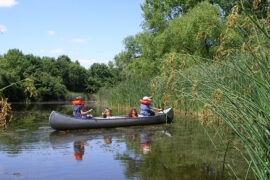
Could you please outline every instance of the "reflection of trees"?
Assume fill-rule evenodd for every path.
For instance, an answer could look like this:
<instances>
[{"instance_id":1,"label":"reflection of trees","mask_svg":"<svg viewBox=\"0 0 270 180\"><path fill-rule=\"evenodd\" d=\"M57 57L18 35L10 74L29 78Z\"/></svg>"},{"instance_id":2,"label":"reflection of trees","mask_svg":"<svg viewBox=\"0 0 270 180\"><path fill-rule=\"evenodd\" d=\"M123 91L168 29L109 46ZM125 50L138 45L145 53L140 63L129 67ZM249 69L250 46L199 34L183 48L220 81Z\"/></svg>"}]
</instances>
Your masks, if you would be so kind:
<instances>
[{"instance_id":1,"label":"reflection of trees","mask_svg":"<svg viewBox=\"0 0 270 180\"><path fill-rule=\"evenodd\" d=\"M18 154L22 151L26 149L34 149L38 143L43 142L48 142L48 135L47 130L49 130L48 123L48 117L51 111L54 106L46 105L36 105L12 104L13 112L13 119L10 123L7 132L1 134L0 139L0 151L2 151L11 154ZM44 126L44 129L40 128Z\"/></svg>"},{"instance_id":2,"label":"reflection of trees","mask_svg":"<svg viewBox=\"0 0 270 180\"><path fill-rule=\"evenodd\" d=\"M135 156L133 157L129 155L131 154L124 153L122 154L118 153L115 158L117 160L121 160L122 164L124 164L125 167L127 167L125 171L125 174L126 178L140 177L141 175L140 169L143 165L144 161L142 157L140 156Z\"/></svg>"},{"instance_id":3,"label":"reflection of trees","mask_svg":"<svg viewBox=\"0 0 270 180\"><path fill-rule=\"evenodd\" d=\"M125 173L127 178L138 177L144 179L167 179L174 179L178 178L187 179L213 179L220 178L222 173L222 160L221 156L218 156L207 136L205 134L203 129L197 121L188 121L175 124L169 132L174 135L171 137L164 135L164 133L156 132L153 136L152 149L151 153L143 154L140 150L140 138L137 138L136 141L132 141L128 138L126 138L126 151L123 153L117 153L116 159L121 161L122 164L125 168ZM221 145L217 151L224 152L225 148Z\"/></svg>"},{"instance_id":4,"label":"reflection of trees","mask_svg":"<svg viewBox=\"0 0 270 180\"><path fill-rule=\"evenodd\" d=\"M6 153L15 155L20 153L24 150L31 150L37 148L38 145L40 149L40 143L43 142L47 142L48 140L48 134L44 134L43 132L30 133L32 132L28 130L21 132L15 132L2 134L0 137L0 151L6 152Z\"/></svg>"},{"instance_id":5,"label":"reflection of trees","mask_svg":"<svg viewBox=\"0 0 270 180\"><path fill-rule=\"evenodd\" d=\"M119 153L116 154L115 159L117 160L121 160L122 164L126 167L127 167L125 171L125 175L127 178L138 177L140 176L140 173L139 168L143 166L144 161L139 149L140 145L140 135L135 134L133 135L132 135L125 137L126 141L126 150L123 154Z\"/></svg>"}]
</instances>

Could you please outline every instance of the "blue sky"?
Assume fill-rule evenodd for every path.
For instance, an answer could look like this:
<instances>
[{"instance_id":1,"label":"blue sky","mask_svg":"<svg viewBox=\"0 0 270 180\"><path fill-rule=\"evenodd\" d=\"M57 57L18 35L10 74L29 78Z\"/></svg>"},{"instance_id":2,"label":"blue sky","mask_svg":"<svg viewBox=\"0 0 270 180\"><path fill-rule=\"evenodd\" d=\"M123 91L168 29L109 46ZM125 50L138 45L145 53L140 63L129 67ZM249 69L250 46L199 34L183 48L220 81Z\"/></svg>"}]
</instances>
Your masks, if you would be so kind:
<instances>
[{"instance_id":1,"label":"blue sky","mask_svg":"<svg viewBox=\"0 0 270 180\"><path fill-rule=\"evenodd\" d=\"M142 31L141 24L143 20L142 13L140 6L145 0L0 0L0 54L2 55L10 49L15 48L20 50L25 54L33 54L37 56L41 56L57 57L63 54L68 55L73 61L78 60L87 69L93 62L106 63L110 60L113 60L114 56L124 49L123 44L123 39L130 35L134 35Z\"/></svg>"}]
</instances>

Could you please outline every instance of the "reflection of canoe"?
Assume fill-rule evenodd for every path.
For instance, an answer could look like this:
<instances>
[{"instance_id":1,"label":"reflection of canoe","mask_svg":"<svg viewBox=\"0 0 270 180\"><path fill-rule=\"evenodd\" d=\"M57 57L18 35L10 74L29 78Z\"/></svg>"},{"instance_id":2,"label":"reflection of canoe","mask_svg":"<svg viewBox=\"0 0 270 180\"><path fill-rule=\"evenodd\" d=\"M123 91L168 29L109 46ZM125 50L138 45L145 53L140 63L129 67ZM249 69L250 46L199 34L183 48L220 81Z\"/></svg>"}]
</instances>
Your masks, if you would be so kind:
<instances>
[{"instance_id":1,"label":"reflection of canoe","mask_svg":"<svg viewBox=\"0 0 270 180\"><path fill-rule=\"evenodd\" d=\"M156 125L157 126L152 126L125 128L104 129L78 130L80 131L57 131L51 132L49 137L50 143L54 148L65 146L69 143L76 141L81 141L85 142L94 139L98 139L104 137L111 137L128 136L138 134L159 132L166 133L167 129L167 127Z\"/></svg>"},{"instance_id":2,"label":"reflection of canoe","mask_svg":"<svg viewBox=\"0 0 270 180\"><path fill-rule=\"evenodd\" d=\"M80 119L65 115L59 113L54 111L50 114L49 121L50 126L55 129L58 130L77 129L81 129L102 128L107 128L116 127L131 126L142 125L157 124L164 123L167 121L172 121L174 114L173 110L174 109L170 108L165 110L161 113L156 113L156 115L154 116L146 117L130 118L126 116L120 116L110 119L103 118L85 119Z\"/></svg>"}]
</instances>

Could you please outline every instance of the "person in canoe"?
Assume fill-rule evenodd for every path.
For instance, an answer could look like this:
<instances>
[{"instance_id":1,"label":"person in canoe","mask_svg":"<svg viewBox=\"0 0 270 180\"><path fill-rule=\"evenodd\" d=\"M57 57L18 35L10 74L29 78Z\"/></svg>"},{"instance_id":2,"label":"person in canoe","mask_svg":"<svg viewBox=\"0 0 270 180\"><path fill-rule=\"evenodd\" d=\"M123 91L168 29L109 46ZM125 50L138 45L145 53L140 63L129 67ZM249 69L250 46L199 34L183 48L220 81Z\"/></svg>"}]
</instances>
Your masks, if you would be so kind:
<instances>
[{"instance_id":1,"label":"person in canoe","mask_svg":"<svg viewBox=\"0 0 270 180\"><path fill-rule=\"evenodd\" d=\"M74 106L73 112L73 116L76 118L91 119L94 117L90 114L92 111L92 109L91 109L87 111L85 111L85 105L82 101L82 97L81 96L77 96L75 101L72 101L72 102Z\"/></svg>"},{"instance_id":2,"label":"person in canoe","mask_svg":"<svg viewBox=\"0 0 270 180\"><path fill-rule=\"evenodd\" d=\"M150 102L152 97L150 97L144 96L146 97L142 97L144 98L140 100L141 104L141 110L140 114L143 116L154 116L155 114L154 110L155 111L162 111L162 109L160 109L152 107L151 102Z\"/></svg>"},{"instance_id":3,"label":"person in canoe","mask_svg":"<svg viewBox=\"0 0 270 180\"><path fill-rule=\"evenodd\" d=\"M137 118L138 116L137 110L134 108L132 108L128 114L128 116L133 118Z\"/></svg>"},{"instance_id":4,"label":"person in canoe","mask_svg":"<svg viewBox=\"0 0 270 180\"><path fill-rule=\"evenodd\" d=\"M112 118L113 117L112 113L112 109L108 108L106 108L102 114L102 117L105 118Z\"/></svg>"}]
</instances>

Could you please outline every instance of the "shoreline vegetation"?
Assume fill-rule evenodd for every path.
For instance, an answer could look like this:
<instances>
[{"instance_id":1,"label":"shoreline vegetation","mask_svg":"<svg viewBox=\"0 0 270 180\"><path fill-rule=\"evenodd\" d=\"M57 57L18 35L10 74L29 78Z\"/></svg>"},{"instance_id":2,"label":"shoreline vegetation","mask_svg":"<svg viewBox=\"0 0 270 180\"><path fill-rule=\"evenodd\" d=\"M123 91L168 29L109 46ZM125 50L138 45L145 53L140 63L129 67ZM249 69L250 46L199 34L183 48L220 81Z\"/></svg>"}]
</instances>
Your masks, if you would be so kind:
<instances>
[{"instance_id":1,"label":"shoreline vegetation","mask_svg":"<svg viewBox=\"0 0 270 180\"><path fill-rule=\"evenodd\" d=\"M223 20L208 17L206 12L200 14L203 9L209 9L210 14L218 13L214 7L207 3L203 2L181 16L170 21L163 30L151 34L153 49L153 53L167 52L160 56L158 60L153 62L148 61L148 66L138 61L147 61L149 47L149 39L144 41L145 36L148 36L147 32L126 39L126 50L118 55L116 60L119 64L127 62L122 56L130 53L135 55L141 53L140 57L131 58L124 66L129 74L136 66L141 68L145 66L151 70L137 70L137 74L131 74L129 79L110 89L104 88L98 92L99 99L107 99L110 105L117 105L138 106L137 99L146 94L153 96L160 107L170 106L184 113L198 112L203 126L213 126L225 149L231 146L240 152L247 165L246 178L251 175L258 179L270 179L270 173L270 102L270 61L269 57L270 49L270 28L269 21L270 15L269 4L265 1L253 1L252 5L245 1L240 1L231 10ZM246 151L241 150L229 139L224 139L223 133L229 128L238 138ZM156 1L147 1L142 8L148 13L154 15L156 9L152 6ZM239 178L231 164L225 162L224 165L233 177ZM157 66L159 72L147 79L146 72L155 71ZM184 49L189 45L194 50ZM155 31L153 27L147 24L148 28ZM203 23L208 19L207 26ZM147 20L146 23L155 23ZM183 37L186 32L187 39ZM184 23L188 28L183 28ZM265 8L265 14L261 8ZM194 31L197 25L198 31ZM188 34L190 30L192 34ZM168 50L168 46L172 48Z\"/></svg>"},{"instance_id":2,"label":"shoreline vegetation","mask_svg":"<svg viewBox=\"0 0 270 180\"><path fill-rule=\"evenodd\" d=\"M88 70L80 66L79 61L73 62L66 56L61 56L57 59L46 57L41 58L30 55L24 55L18 50L11 50L0 58L0 87L8 87L8 90L2 90L0 95L3 103L1 121L5 122L8 113L3 113L4 109L9 112L7 99L28 102L58 100L65 99L67 95L74 97L79 93L86 93L85 98L89 98L88 94L93 95L97 102L102 103L106 102L108 106L117 107L139 107L139 100L144 96L153 96L153 105L160 108L171 107L185 114L198 112L202 126L210 126L214 128L225 150L233 148L239 151L247 166L245 178L252 177L259 179L270 179L270 61L269 57L270 49L270 9L268 0L255 0L251 1L241 0L214 0L201 2L189 0L185 1L163 0L146 0L141 6L144 19L142 24L143 32L125 38L123 42L125 49L114 57L114 61L107 64L94 63ZM226 139L224 134L229 129L236 136L243 146L245 150L240 150L231 139ZM226 152L224 158L224 167L233 178L239 179L238 174L230 163L226 162ZM76 92L72 96L70 92Z\"/></svg>"}]
</instances>

